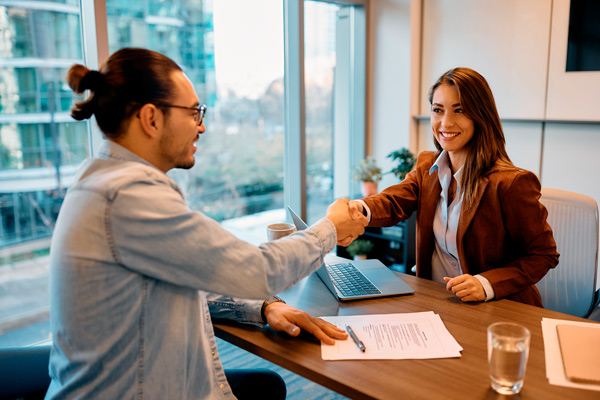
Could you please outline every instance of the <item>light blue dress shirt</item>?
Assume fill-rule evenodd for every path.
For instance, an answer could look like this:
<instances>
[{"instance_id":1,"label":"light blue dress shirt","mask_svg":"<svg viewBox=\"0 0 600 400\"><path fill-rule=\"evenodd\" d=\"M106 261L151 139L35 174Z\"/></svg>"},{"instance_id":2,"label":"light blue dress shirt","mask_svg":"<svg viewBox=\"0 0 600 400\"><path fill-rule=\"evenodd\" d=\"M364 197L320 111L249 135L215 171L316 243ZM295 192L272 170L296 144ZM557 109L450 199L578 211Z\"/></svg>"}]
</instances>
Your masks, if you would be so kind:
<instances>
[{"instance_id":1,"label":"light blue dress shirt","mask_svg":"<svg viewBox=\"0 0 600 400\"><path fill-rule=\"evenodd\" d=\"M430 176L438 169L438 178L442 189L433 224L434 235L436 239L434 251L432 257L432 281L444 282L444 277L455 277L463 274L458 255L457 244L457 230L461 213L464 194L461 190L463 166L452 176L449 155L444 149L430 170ZM480 275L474 275L483 285L487 301L494 297L493 288L487 279ZM452 202L448 205L449 193L448 193L451 182L453 176L457 183L456 191Z\"/></svg>"},{"instance_id":2,"label":"light blue dress shirt","mask_svg":"<svg viewBox=\"0 0 600 400\"><path fill-rule=\"evenodd\" d=\"M210 316L228 318L262 326L260 308L264 299L287 288L322 265L324 255L334 248L336 241L335 225L325 219L290 237L256 247L238 239L213 220L189 209L178 186L164 173L119 145L108 141L98 158L84 162L63 203L52 239L50 276L52 347L49 371L52 379L46 399L233 399L217 350Z\"/></svg>"},{"instance_id":3,"label":"light blue dress shirt","mask_svg":"<svg viewBox=\"0 0 600 400\"><path fill-rule=\"evenodd\" d=\"M456 237L458 224L463 200L463 196L461 190L462 167L453 175L457 183L456 192L452 202L448 204L449 194L449 188L453 177L448 153L443 151L429 171L430 176L438 169L438 178L442 189L441 192L433 223L433 228L435 239L435 248L432 258L432 280L440 282L444 282L443 277L455 277L463 273L460 265L456 243Z\"/></svg>"}]
</instances>

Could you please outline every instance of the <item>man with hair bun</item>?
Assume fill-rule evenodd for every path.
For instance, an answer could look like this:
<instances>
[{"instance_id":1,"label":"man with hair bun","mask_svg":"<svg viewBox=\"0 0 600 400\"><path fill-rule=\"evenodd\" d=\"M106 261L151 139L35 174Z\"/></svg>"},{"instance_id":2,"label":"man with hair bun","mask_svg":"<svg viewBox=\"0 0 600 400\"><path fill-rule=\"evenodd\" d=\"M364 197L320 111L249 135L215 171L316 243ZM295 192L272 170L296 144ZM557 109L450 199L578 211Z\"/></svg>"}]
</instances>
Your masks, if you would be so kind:
<instances>
[{"instance_id":1,"label":"man with hair bun","mask_svg":"<svg viewBox=\"0 0 600 400\"><path fill-rule=\"evenodd\" d=\"M190 81L175 62L161 54L144 49L126 48L113 53L95 72L82 65L73 65L67 75L68 84L77 94L89 90L89 97L73 106L72 116L79 121L94 116L106 140L97 157L84 161L66 196L53 235L51 249L51 325L53 340L49 369L51 382L46 399L204 399L285 398L285 384L279 375L269 370L224 370L220 362L210 317L227 318L260 326L267 325L296 337L303 328L327 344L348 336L333 325L290 306L273 296L319 268L325 255L338 243L348 243L364 232L367 221L361 214L349 215L348 199L341 199L329 206L326 216L308 229L257 247L238 239L207 216L189 209L179 187L165 173L172 168L192 168L197 144L205 128L203 122L206 107L201 105Z\"/></svg>"}]
</instances>

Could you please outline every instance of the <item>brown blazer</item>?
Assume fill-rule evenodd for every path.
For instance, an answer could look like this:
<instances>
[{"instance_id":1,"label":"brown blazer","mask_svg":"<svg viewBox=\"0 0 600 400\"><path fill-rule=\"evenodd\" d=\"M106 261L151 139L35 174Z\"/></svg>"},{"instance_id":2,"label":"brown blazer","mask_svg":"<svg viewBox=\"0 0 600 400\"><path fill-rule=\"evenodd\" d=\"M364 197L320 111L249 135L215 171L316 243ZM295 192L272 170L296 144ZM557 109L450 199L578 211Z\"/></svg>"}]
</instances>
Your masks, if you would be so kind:
<instances>
[{"instance_id":1,"label":"brown blazer","mask_svg":"<svg viewBox=\"0 0 600 400\"><path fill-rule=\"evenodd\" d=\"M460 264L464 273L473 275L480 274L490 281L497 299L506 298L542 307L541 297L535 285L549 270L557 265L559 256L550 226L546 223L547 211L539 201L541 184L531 171L493 167L484 177L473 205L469 210L462 209L457 230L457 246ZM363 199L372 212L370 227L392 226L410 217L413 212L417 212L416 244L417 276L432 279L431 261L435 245L433 222L441 191L437 170L430 175L429 171L438 156L433 152L424 152L419 155L416 167L401 183L391 186L380 193Z\"/></svg>"}]
</instances>

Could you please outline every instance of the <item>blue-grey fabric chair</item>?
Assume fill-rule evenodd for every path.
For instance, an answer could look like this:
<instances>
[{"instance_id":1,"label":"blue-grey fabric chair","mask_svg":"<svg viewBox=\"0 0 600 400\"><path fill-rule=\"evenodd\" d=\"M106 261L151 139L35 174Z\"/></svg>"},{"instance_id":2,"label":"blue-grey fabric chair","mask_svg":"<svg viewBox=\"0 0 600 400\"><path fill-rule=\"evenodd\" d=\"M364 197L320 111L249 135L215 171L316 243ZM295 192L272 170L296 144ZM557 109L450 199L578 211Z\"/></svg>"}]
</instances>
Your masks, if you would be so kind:
<instances>
[{"instance_id":1,"label":"blue-grey fabric chair","mask_svg":"<svg viewBox=\"0 0 600 400\"><path fill-rule=\"evenodd\" d=\"M542 297L543 304L545 308L581 317L588 317L597 303L598 294L596 286L598 258L598 242L599 236L598 209L596 201L591 197L563 190L542 188L542 195L540 200L548 210L548 222L552 229L560 257L558 266L549 272L537 285Z\"/></svg>"},{"instance_id":2,"label":"blue-grey fabric chair","mask_svg":"<svg viewBox=\"0 0 600 400\"><path fill-rule=\"evenodd\" d=\"M48 368L51 345L44 346L39 346L12 348L0 348L0 399L15 399L34 400L43 399L50 384L50 380Z\"/></svg>"}]
</instances>

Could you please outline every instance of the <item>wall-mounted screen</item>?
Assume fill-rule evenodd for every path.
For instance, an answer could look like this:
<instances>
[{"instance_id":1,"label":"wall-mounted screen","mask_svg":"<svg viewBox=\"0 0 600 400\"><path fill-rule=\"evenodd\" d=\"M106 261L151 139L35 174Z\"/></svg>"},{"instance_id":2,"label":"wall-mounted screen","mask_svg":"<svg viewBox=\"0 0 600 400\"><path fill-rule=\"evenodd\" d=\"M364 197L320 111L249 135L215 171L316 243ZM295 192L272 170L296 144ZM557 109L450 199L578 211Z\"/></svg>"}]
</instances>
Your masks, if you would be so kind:
<instances>
[{"instance_id":1,"label":"wall-mounted screen","mask_svg":"<svg viewBox=\"0 0 600 400\"><path fill-rule=\"evenodd\" d=\"M596 0L571 0L570 7L568 42L566 72L583 71L600 71L600 23L598 23L598 16L600 16L600 1Z\"/></svg>"}]
</instances>

